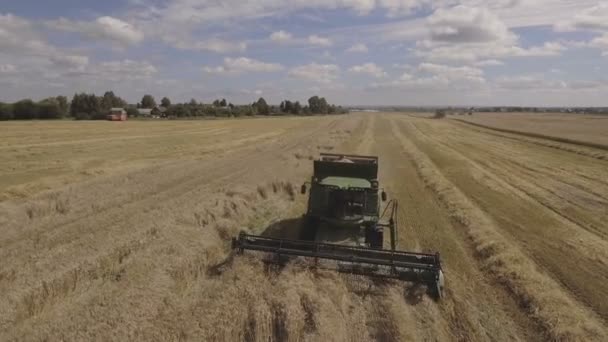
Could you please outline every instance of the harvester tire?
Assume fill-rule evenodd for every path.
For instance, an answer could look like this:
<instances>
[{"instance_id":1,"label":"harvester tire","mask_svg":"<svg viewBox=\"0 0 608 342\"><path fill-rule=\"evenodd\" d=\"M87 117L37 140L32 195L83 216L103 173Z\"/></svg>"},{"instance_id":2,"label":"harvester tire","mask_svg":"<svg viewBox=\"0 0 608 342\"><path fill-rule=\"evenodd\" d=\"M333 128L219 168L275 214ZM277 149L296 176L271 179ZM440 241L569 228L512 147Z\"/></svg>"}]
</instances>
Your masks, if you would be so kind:
<instances>
[{"instance_id":1,"label":"harvester tire","mask_svg":"<svg viewBox=\"0 0 608 342\"><path fill-rule=\"evenodd\" d=\"M301 240L310 241L315 241L316 237L316 235L319 223L318 219L312 218L304 218L304 223L302 226L300 234L300 238Z\"/></svg>"}]
</instances>

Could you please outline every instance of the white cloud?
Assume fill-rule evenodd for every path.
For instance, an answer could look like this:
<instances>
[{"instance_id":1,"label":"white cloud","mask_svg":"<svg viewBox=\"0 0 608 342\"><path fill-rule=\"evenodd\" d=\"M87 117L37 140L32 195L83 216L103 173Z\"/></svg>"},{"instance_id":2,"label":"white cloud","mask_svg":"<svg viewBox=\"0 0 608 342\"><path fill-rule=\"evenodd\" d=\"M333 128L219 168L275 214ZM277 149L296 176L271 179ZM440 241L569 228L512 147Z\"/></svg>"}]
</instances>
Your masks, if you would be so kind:
<instances>
[{"instance_id":1,"label":"white cloud","mask_svg":"<svg viewBox=\"0 0 608 342\"><path fill-rule=\"evenodd\" d=\"M348 49L345 51L350 52L368 53L368 48L365 44L361 43L358 43L353 45Z\"/></svg>"},{"instance_id":2,"label":"white cloud","mask_svg":"<svg viewBox=\"0 0 608 342\"><path fill-rule=\"evenodd\" d=\"M494 59L490 59L486 60L482 60L475 63L476 66L499 66L504 65L504 62Z\"/></svg>"},{"instance_id":3,"label":"white cloud","mask_svg":"<svg viewBox=\"0 0 608 342\"><path fill-rule=\"evenodd\" d=\"M439 77L449 82L456 81L468 81L481 83L485 82L483 75L483 70L474 67L464 66L457 67L445 65L429 63L421 63L418 67L419 71Z\"/></svg>"},{"instance_id":4,"label":"white cloud","mask_svg":"<svg viewBox=\"0 0 608 342\"><path fill-rule=\"evenodd\" d=\"M322 83L330 83L338 78L338 74L340 69L337 65L331 64L324 64L310 63L312 64L303 65L295 67L289 71L289 76L293 77L317 82Z\"/></svg>"},{"instance_id":5,"label":"white cloud","mask_svg":"<svg viewBox=\"0 0 608 342\"><path fill-rule=\"evenodd\" d=\"M214 38L208 40L202 41L180 40L175 40L171 42L173 45L175 47L182 50L205 51L219 53L242 52L246 50L247 46L246 42L235 42Z\"/></svg>"},{"instance_id":6,"label":"white cloud","mask_svg":"<svg viewBox=\"0 0 608 342\"><path fill-rule=\"evenodd\" d=\"M100 63L98 67L95 68L95 72L102 77L104 76L111 78L115 77L121 79L127 78L130 79L141 79L150 77L158 72L157 68L153 65L146 61L135 61L127 59L119 61L113 61Z\"/></svg>"},{"instance_id":7,"label":"white cloud","mask_svg":"<svg viewBox=\"0 0 608 342\"><path fill-rule=\"evenodd\" d=\"M153 65L146 61L136 61L128 59L123 60L109 61L96 64L89 64L76 69L71 69L65 72L49 75L58 78L68 78L72 81L96 82L101 81L119 81L134 80L149 79L158 73L158 69Z\"/></svg>"},{"instance_id":8,"label":"white cloud","mask_svg":"<svg viewBox=\"0 0 608 342\"><path fill-rule=\"evenodd\" d=\"M47 42L42 39L41 35L34 31L33 27L29 21L23 18L15 16L11 14L1 15L0 13L0 51L7 54L35 55L40 56L47 54L52 47Z\"/></svg>"},{"instance_id":9,"label":"white cloud","mask_svg":"<svg viewBox=\"0 0 608 342\"><path fill-rule=\"evenodd\" d=\"M484 59L494 59L512 57L529 57L556 56L566 49L562 44L555 42L546 42L542 45L525 48L519 46L517 35L510 31L498 16L485 9L460 6L447 9L440 9L428 18L427 25L428 31L427 38L416 42L415 55L431 60L446 60L474 62Z\"/></svg>"},{"instance_id":10,"label":"white cloud","mask_svg":"<svg viewBox=\"0 0 608 342\"><path fill-rule=\"evenodd\" d=\"M282 43L290 42L293 38L292 34L288 32L281 30L272 33L269 38L273 41L275 42Z\"/></svg>"},{"instance_id":11,"label":"white cloud","mask_svg":"<svg viewBox=\"0 0 608 342\"><path fill-rule=\"evenodd\" d=\"M397 79L385 82L373 83L368 87L375 90L382 89L410 89L431 91L442 90L448 90L479 89L487 83L482 70L478 68L467 66L453 66L431 63L420 63L417 67L413 68L404 73Z\"/></svg>"},{"instance_id":12,"label":"white cloud","mask_svg":"<svg viewBox=\"0 0 608 342\"><path fill-rule=\"evenodd\" d=\"M567 83L563 81L556 81L544 79L541 75L520 75L516 76L511 76L501 77L496 80L496 85L499 89L514 90L523 90L527 89L544 90L555 90L564 89L568 87Z\"/></svg>"},{"instance_id":13,"label":"white cloud","mask_svg":"<svg viewBox=\"0 0 608 342\"><path fill-rule=\"evenodd\" d=\"M40 33L36 31L33 25L26 19L9 14L5 15L0 15L0 50L12 65L19 66L19 69L28 70L41 70L50 66L57 68L81 68L88 64L88 57L80 55L60 49L48 43Z\"/></svg>"},{"instance_id":14,"label":"white cloud","mask_svg":"<svg viewBox=\"0 0 608 342\"><path fill-rule=\"evenodd\" d=\"M50 56L49 58L55 66L64 67L71 70L83 70L89 63L89 59L87 56L73 55L56 55L54 56Z\"/></svg>"},{"instance_id":15,"label":"white cloud","mask_svg":"<svg viewBox=\"0 0 608 342\"><path fill-rule=\"evenodd\" d=\"M554 29L559 32L560 31L590 30L601 31L608 30L608 3L601 3L581 11L569 19L560 21L554 25Z\"/></svg>"},{"instance_id":16,"label":"white cloud","mask_svg":"<svg viewBox=\"0 0 608 342\"><path fill-rule=\"evenodd\" d=\"M207 73L222 74L238 74L252 72L273 72L280 71L284 69L282 65L274 63L267 63L245 57L233 58L226 57L228 58L224 58L224 62L222 66L212 67L205 66L202 70Z\"/></svg>"},{"instance_id":17,"label":"white cloud","mask_svg":"<svg viewBox=\"0 0 608 342\"><path fill-rule=\"evenodd\" d=\"M430 38L432 42L464 43L483 43L499 41L514 42L515 36L499 18L498 16L486 9L480 8L460 6L455 7L447 9L439 9L432 14L428 19L430 33Z\"/></svg>"},{"instance_id":18,"label":"white cloud","mask_svg":"<svg viewBox=\"0 0 608 342\"><path fill-rule=\"evenodd\" d=\"M366 64L358 65L354 66L349 69L350 72L361 74L366 74L377 78L381 78L387 76L387 73L380 67L373 63L364 63Z\"/></svg>"},{"instance_id":19,"label":"white cloud","mask_svg":"<svg viewBox=\"0 0 608 342\"><path fill-rule=\"evenodd\" d=\"M11 64L0 64L0 73L3 74L13 73L17 71L17 67Z\"/></svg>"},{"instance_id":20,"label":"white cloud","mask_svg":"<svg viewBox=\"0 0 608 342\"><path fill-rule=\"evenodd\" d=\"M145 11L140 16L165 20L169 22L210 23L216 23L231 19L250 20L290 13L301 10L310 9L344 9L351 10L360 15L365 15L376 9L384 10L388 16L392 16L409 13L412 9L418 8L432 3L431 0L299 0L286 1L266 0L243 1L239 0L226 0L222 1L208 0L174 0L155 6L145 7Z\"/></svg>"},{"instance_id":21,"label":"white cloud","mask_svg":"<svg viewBox=\"0 0 608 342\"><path fill-rule=\"evenodd\" d=\"M144 38L144 33L125 21L109 16L102 16L91 22L81 21L74 21L63 18L53 21L47 22L47 26L56 30L79 33L90 38L112 41L124 45L135 44L141 42Z\"/></svg>"},{"instance_id":22,"label":"white cloud","mask_svg":"<svg viewBox=\"0 0 608 342\"><path fill-rule=\"evenodd\" d=\"M317 35L310 35L308 38L308 42L312 45L327 47L332 45L332 41L328 38L324 37L321 37Z\"/></svg>"}]
</instances>

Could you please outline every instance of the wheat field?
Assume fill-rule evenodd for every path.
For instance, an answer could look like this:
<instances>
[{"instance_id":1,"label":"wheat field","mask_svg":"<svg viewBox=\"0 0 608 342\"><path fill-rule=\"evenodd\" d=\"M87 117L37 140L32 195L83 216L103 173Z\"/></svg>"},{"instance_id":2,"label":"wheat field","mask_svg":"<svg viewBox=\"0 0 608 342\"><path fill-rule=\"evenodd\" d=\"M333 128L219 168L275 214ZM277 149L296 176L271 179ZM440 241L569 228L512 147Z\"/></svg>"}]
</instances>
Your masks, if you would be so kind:
<instances>
[{"instance_id":1,"label":"wheat field","mask_svg":"<svg viewBox=\"0 0 608 342\"><path fill-rule=\"evenodd\" d=\"M197 121L67 122L9 122L0 124L0 341L106 341L110 340L215 341L606 341L608 337L608 151L589 145L604 144L607 130L586 121L554 117L470 118L475 123L491 126L498 120L510 131L523 127L568 141L563 141L470 125L453 119L438 120L398 113L362 113L338 116ZM446 278L446 297L438 302L426 295L423 287L395 281L380 282L360 277L304 268L294 262L283 268L269 268L253 252L231 258L230 239L242 230L258 234L290 234L291 222L304 214L306 198L298 193L299 185L310 177L313 159L321 152L342 152L380 156L380 182L391 198L399 199L399 247L410 251L440 251Z\"/></svg>"}]
</instances>

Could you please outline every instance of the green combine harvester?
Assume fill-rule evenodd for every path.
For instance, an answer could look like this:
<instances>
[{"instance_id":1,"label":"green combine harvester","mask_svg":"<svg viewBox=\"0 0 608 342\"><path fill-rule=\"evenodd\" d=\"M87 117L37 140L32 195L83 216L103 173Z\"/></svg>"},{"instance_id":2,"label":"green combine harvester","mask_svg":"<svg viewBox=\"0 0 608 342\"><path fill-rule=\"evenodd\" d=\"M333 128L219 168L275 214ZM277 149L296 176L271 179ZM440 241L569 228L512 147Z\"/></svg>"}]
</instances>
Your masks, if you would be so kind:
<instances>
[{"instance_id":1,"label":"green combine harvester","mask_svg":"<svg viewBox=\"0 0 608 342\"><path fill-rule=\"evenodd\" d=\"M314 266L334 269L340 272L383 278L390 278L426 284L432 296L438 299L442 297L444 280L439 253L432 254L401 251L397 249L397 220L398 202L394 199L390 200L382 210L381 203L387 201L387 194L379 188L378 175L378 157L337 154L321 154L320 158L314 161L314 172L311 181L302 185L301 193L305 194L310 186L307 212L304 216L299 240L294 240L252 235L244 233L233 239L232 247L241 253L246 250L269 253L273 256L270 261L283 264L289 256L310 258L315 261ZM385 230L389 232L389 247L385 248Z\"/></svg>"}]
</instances>

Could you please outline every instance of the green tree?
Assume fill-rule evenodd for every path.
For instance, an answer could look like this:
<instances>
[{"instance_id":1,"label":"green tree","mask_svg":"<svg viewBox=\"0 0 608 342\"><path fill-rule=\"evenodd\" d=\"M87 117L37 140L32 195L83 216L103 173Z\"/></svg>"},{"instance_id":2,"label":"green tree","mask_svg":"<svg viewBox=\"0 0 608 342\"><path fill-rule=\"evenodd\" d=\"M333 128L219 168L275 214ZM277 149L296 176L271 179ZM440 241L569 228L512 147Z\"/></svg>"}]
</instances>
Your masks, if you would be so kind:
<instances>
[{"instance_id":1,"label":"green tree","mask_svg":"<svg viewBox=\"0 0 608 342\"><path fill-rule=\"evenodd\" d=\"M157 106L154 98L152 95L147 95L149 94L145 95L144 95L141 101L141 104L142 108L151 109Z\"/></svg>"},{"instance_id":2,"label":"green tree","mask_svg":"<svg viewBox=\"0 0 608 342\"><path fill-rule=\"evenodd\" d=\"M38 118L43 119L57 119L63 117L62 112L59 104L56 98L50 98L42 101L37 104L38 108Z\"/></svg>"},{"instance_id":3,"label":"green tree","mask_svg":"<svg viewBox=\"0 0 608 342\"><path fill-rule=\"evenodd\" d=\"M287 100L286 99L284 107L284 111L287 113L293 113L293 103L291 101Z\"/></svg>"},{"instance_id":4,"label":"green tree","mask_svg":"<svg viewBox=\"0 0 608 342\"><path fill-rule=\"evenodd\" d=\"M106 91L100 101L102 109L106 111L113 107L114 100L115 96L113 92L111 91Z\"/></svg>"},{"instance_id":5,"label":"green tree","mask_svg":"<svg viewBox=\"0 0 608 342\"><path fill-rule=\"evenodd\" d=\"M296 101L293 106L293 114L300 115L302 111L302 107L298 100Z\"/></svg>"},{"instance_id":6,"label":"green tree","mask_svg":"<svg viewBox=\"0 0 608 342\"><path fill-rule=\"evenodd\" d=\"M26 119L34 119L38 118L38 108L37 104L30 99L25 99L14 103L13 108L14 118L22 120Z\"/></svg>"},{"instance_id":7,"label":"green tree","mask_svg":"<svg viewBox=\"0 0 608 342\"><path fill-rule=\"evenodd\" d=\"M139 113L136 107L131 105L126 107L127 116L130 117L135 117L139 116Z\"/></svg>"},{"instance_id":8,"label":"green tree","mask_svg":"<svg viewBox=\"0 0 608 342\"><path fill-rule=\"evenodd\" d=\"M169 98L167 97L163 97L161 101L161 106L167 108L171 106L171 102Z\"/></svg>"},{"instance_id":9,"label":"green tree","mask_svg":"<svg viewBox=\"0 0 608 342\"><path fill-rule=\"evenodd\" d=\"M219 107L220 105L220 101L221 100L217 99L215 100L214 100L212 104L213 104L214 107Z\"/></svg>"},{"instance_id":10,"label":"green tree","mask_svg":"<svg viewBox=\"0 0 608 342\"><path fill-rule=\"evenodd\" d=\"M115 95L113 91L106 91L103 96L100 100L101 106L101 111L106 112L110 110L112 108L123 108L127 106L127 103L121 98Z\"/></svg>"},{"instance_id":11,"label":"green tree","mask_svg":"<svg viewBox=\"0 0 608 342\"><path fill-rule=\"evenodd\" d=\"M11 104L5 103L0 103L0 120L9 120L14 119L13 111L13 107Z\"/></svg>"},{"instance_id":12,"label":"green tree","mask_svg":"<svg viewBox=\"0 0 608 342\"><path fill-rule=\"evenodd\" d=\"M329 107L325 98L316 96L312 96L308 101L311 114L327 114L329 110Z\"/></svg>"},{"instance_id":13,"label":"green tree","mask_svg":"<svg viewBox=\"0 0 608 342\"><path fill-rule=\"evenodd\" d=\"M102 117L98 114L105 114L101 104L101 99L93 94L88 94L83 93L79 94L75 94L72 100L70 108L70 115L74 117L78 117L82 119L89 117L95 117L97 116Z\"/></svg>"},{"instance_id":14,"label":"green tree","mask_svg":"<svg viewBox=\"0 0 608 342\"><path fill-rule=\"evenodd\" d=\"M64 117L68 115L69 109L69 105L68 100L66 96L58 96L55 98L58 104L59 108L61 112L61 116Z\"/></svg>"},{"instance_id":15,"label":"green tree","mask_svg":"<svg viewBox=\"0 0 608 342\"><path fill-rule=\"evenodd\" d=\"M222 99L219 104L221 107L225 107L227 106L227 102L226 99Z\"/></svg>"},{"instance_id":16,"label":"green tree","mask_svg":"<svg viewBox=\"0 0 608 342\"><path fill-rule=\"evenodd\" d=\"M270 112L270 108L269 106L263 97L260 97L256 103L255 106L256 110L257 108L257 113L261 115L268 115Z\"/></svg>"}]
</instances>

